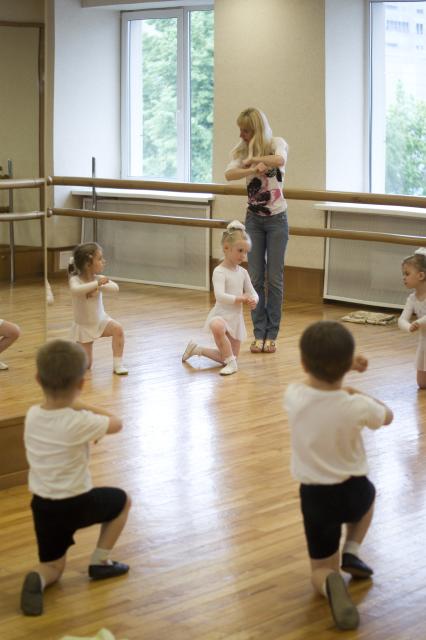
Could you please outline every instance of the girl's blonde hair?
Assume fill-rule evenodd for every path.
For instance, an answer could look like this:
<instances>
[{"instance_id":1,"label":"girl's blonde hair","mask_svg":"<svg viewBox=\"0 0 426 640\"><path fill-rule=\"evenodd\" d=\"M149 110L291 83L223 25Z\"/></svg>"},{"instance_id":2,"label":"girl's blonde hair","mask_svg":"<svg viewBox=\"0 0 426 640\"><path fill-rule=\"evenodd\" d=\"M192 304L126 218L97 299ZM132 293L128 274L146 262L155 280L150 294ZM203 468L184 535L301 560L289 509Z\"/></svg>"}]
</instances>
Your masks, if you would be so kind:
<instances>
[{"instance_id":1,"label":"girl's blonde hair","mask_svg":"<svg viewBox=\"0 0 426 640\"><path fill-rule=\"evenodd\" d=\"M402 264L411 264L419 271L424 273L426 278L426 248L423 247L418 249L411 255L403 259Z\"/></svg>"},{"instance_id":2,"label":"girl's blonde hair","mask_svg":"<svg viewBox=\"0 0 426 640\"><path fill-rule=\"evenodd\" d=\"M239 241L244 241L248 243L251 249L251 241L250 237L246 231L244 224L237 220L235 220L228 224L226 230L223 232L221 242L222 248L226 243L232 246L232 245Z\"/></svg>"},{"instance_id":3,"label":"girl's blonde hair","mask_svg":"<svg viewBox=\"0 0 426 640\"><path fill-rule=\"evenodd\" d=\"M272 131L268 121L264 113L256 108L247 108L240 113L237 119L237 125L241 128L251 131L253 135L249 143L242 140L238 143L231 153L233 159L238 159L249 160L254 156L262 156L271 155L274 153L272 145Z\"/></svg>"},{"instance_id":4,"label":"girl's blonde hair","mask_svg":"<svg viewBox=\"0 0 426 640\"><path fill-rule=\"evenodd\" d=\"M90 265L92 262L96 252L102 250L99 244L95 242L87 242L77 246L74 250L68 266L68 272L69 276L78 275L85 269L86 265Z\"/></svg>"}]
</instances>

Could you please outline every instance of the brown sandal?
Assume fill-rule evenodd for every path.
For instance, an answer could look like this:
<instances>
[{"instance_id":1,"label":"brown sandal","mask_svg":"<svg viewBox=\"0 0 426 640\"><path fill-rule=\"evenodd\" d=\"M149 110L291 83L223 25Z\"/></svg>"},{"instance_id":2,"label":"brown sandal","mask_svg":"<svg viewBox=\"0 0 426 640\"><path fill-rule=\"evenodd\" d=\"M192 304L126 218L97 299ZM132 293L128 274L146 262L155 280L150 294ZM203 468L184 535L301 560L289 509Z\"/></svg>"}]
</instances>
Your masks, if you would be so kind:
<instances>
[{"instance_id":1,"label":"brown sandal","mask_svg":"<svg viewBox=\"0 0 426 640\"><path fill-rule=\"evenodd\" d=\"M263 351L264 345L264 341L260 339L256 339L251 343L250 348L251 353L260 353Z\"/></svg>"},{"instance_id":2,"label":"brown sandal","mask_svg":"<svg viewBox=\"0 0 426 640\"><path fill-rule=\"evenodd\" d=\"M270 339L266 339L263 346L263 352L266 353L275 353L276 351L276 345L275 341Z\"/></svg>"}]
</instances>

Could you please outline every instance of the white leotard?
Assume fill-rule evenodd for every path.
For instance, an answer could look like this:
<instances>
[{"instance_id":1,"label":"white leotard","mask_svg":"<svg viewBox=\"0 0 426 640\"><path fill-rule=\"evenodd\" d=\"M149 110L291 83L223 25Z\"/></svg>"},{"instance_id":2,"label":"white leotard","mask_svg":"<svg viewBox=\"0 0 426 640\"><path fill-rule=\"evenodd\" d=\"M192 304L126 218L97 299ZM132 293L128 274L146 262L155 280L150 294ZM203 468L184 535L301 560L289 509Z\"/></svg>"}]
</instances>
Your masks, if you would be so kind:
<instances>
[{"instance_id":1,"label":"white leotard","mask_svg":"<svg viewBox=\"0 0 426 640\"><path fill-rule=\"evenodd\" d=\"M419 340L416 355L416 366L417 370L426 371L426 300L418 300L415 293L411 293L408 297L404 308L398 320L398 325L402 330L409 331L413 315L415 315L420 327L417 332Z\"/></svg>"},{"instance_id":2,"label":"white leotard","mask_svg":"<svg viewBox=\"0 0 426 640\"><path fill-rule=\"evenodd\" d=\"M205 329L209 330L211 321L215 318L222 318L225 322L229 333L234 339L242 341L247 335L243 315L243 303L235 303L235 299L245 293L251 297L258 301L258 296L252 284L247 270L238 265L235 270L226 267L221 264L214 269L212 278L216 303L209 313L204 326Z\"/></svg>"},{"instance_id":3,"label":"white leotard","mask_svg":"<svg viewBox=\"0 0 426 640\"><path fill-rule=\"evenodd\" d=\"M83 343L92 342L101 336L106 326L112 318L106 314L103 304L102 291L118 292L119 288L115 282L110 281L106 284L98 288L98 279L88 282L82 281L78 275L70 277L69 284L71 292L74 320L71 330L71 340ZM93 294L88 297L91 292Z\"/></svg>"}]
</instances>

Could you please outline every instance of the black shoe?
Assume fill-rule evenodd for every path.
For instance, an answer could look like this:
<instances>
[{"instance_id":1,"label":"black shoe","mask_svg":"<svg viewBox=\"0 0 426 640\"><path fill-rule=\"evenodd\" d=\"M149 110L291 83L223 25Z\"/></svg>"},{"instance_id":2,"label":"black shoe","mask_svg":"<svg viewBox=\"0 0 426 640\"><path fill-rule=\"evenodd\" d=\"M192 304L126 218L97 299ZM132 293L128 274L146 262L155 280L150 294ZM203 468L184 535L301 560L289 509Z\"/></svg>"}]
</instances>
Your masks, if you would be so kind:
<instances>
[{"instance_id":1,"label":"black shoe","mask_svg":"<svg viewBox=\"0 0 426 640\"><path fill-rule=\"evenodd\" d=\"M342 560L341 569L347 573L351 574L353 578L362 579L367 579L371 577L374 573L373 569L366 564L358 557L350 553L342 553Z\"/></svg>"},{"instance_id":2,"label":"black shoe","mask_svg":"<svg viewBox=\"0 0 426 640\"><path fill-rule=\"evenodd\" d=\"M31 572L26 575L21 592L21 609L24 614L30 616L37 616L43 614L43 592L40 575L36 572Z\"/></svg>"},{"instance_id":3,"label":"black shoe","mask_svg":"<svg viewBox=\"0 0 426 640\"><path fill-rule=\"evenodd\" d=\"M88 570L89 575L92 579L97 580L110 578L119 576L125 574L129 571L129 565L114 561L113 560L112 564L101 564L89 565Z\"/></svg>"},{"instance_id":4,"label":"black shoe","mask_svg":"<svg viewBox=\"0 0 426 640\"><path fill-rule=\"evenodd\" d=\"M334 620L338 629L347 630L356 629L359 625L359 615L357 609L353 603L346 589L345 583L341 575L336 572L329 574L326 580L326 590L329 603Z\"/></svg>"}]
</instances>

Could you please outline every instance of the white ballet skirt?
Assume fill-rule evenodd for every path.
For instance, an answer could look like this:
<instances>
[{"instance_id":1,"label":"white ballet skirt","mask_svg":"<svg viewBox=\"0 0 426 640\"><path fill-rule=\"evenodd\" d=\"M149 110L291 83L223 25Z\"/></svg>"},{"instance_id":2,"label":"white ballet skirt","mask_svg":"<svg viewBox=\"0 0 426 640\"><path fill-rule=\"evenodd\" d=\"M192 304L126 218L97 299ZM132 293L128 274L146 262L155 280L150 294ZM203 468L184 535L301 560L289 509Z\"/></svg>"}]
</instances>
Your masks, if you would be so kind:
<instances>
[{"instance_id":1,"label":"white ballet skirt","mask_svg":"<svg viewBox=\"0 0 426 640\"><path fill-rule=\"evenodd\" d=\"M247 294L258 302L258 296L252 284L247 270L238 265L234 270L226 267L221 264L214 269L212 278L216 303L209 313L204 326L204 330L210 330L210 324L214 318L221 318L225 322L228 333L235 339L241 341L245 339L247 335L243 314L243 303L235 304L236 297Z\"/></svg>"},{"instance_id":2,"label":"white ballet skirt","mask_svg":"<svg viewBox=\"0 0 426 640\"><path fill-rule=\"evenodd\" d=\"M402 330L409 331L411 320L413 315L416 315L416 321L419 323L420 327L417 332L419 340L416 355L416 368L420 371L426 371L426 300L418 300L415 293L411 293L408 297L404 308L398 320L398 325Z\"/></svg>"},{"instance_id":3,"label":"white ballet skirt","mask_svg":"<svg viewBox=\"0 0 426 640\"><path fill-rule=\"evenodd\" d=\"M70 278L69 283L71 294L74 319L71 329L70 339L73 341L83 343L93 342L97 338L101 337L107 325L112 319L105 311L103 304L102 291L118 292L119 288L115 282L110 281L98 288L98 279L89 282L85 282L77 275ZM89 297L86 295L93 292L93 295Z\"/></svg>"}]
</instances>

